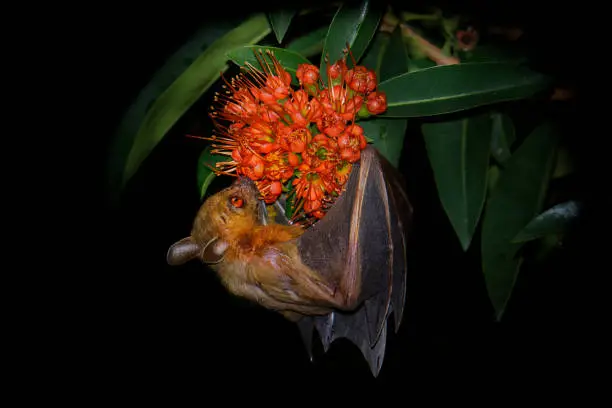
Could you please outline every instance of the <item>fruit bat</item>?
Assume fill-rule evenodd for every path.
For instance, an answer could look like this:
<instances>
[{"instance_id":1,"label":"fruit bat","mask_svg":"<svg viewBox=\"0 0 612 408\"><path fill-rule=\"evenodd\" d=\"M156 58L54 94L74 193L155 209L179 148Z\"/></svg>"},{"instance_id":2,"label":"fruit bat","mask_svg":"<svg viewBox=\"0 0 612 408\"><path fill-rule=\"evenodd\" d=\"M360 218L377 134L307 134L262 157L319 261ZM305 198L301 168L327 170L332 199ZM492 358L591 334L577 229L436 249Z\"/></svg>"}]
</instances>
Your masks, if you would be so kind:
<instances>
[{"instance_id":1,"label":"fruit bat","mask_svg":"<svg viewBox=\"0 0 612 408\"><path fill-rule=\"evenodd\" d=\"M281 313L288 319L297 323L311 360L314 329L318 331L325 353L335 339L346 338L357 346L368 363L374 376L378 375L384 359L388 319L393 312L395 332L399 329L405 302L406 268L406 230L412 217L412 207L406 195L401 176L372 146L368 146L352 169L344 189L322 219L305 229L289 223L284 214L282 203L276 202L276 216L270 217L254 183L246 177L240 177L230 186L207 199L198 211L190 235L173 244L168 250L167 261L170 265L179 265L193 259L199 259L215 271L229 292Z\"/></svg>"}]
</instances>

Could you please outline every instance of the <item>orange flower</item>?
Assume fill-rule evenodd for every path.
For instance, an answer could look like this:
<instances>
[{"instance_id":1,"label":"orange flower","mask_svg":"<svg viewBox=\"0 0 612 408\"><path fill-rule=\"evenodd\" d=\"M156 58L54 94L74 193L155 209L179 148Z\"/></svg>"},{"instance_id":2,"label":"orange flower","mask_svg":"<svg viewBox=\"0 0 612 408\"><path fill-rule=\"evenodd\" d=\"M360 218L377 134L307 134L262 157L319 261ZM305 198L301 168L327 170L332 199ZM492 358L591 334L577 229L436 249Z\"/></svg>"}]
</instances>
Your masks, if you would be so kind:
<instances>
[{"instance_id":1,"label":"orange flower","mask_svg":"<svg viewBox=\"0 0 612 408\"><path fill-rule=\"evenodd\" d=\"M338 144L340 151L340 157L350 163L353 163L359 160L361 151L366 147L367 143L364 136L362 127L358 125L350 125L338 138Z\"/></svg>"},{"instance_id":2,"label":"orange flower","mask_svg":"<svg viewBox=\"0 0 612 408\"><path fill-rule=\"evenodd\" d=\"M310 131L305 127L298 127L292 128L279 122L278 128L278 141L280 145L285 151L289 151L295 153L302 153L312 138Z\"/></svg>"},{"instance_id":3,"label":"orange flower","mask_svg":"<svg viewBox=\"0 0 612 408\"><path fill-rule=\"evenodd\" d=\"M273 130L270 124L260 120L251 125L250 127L245 128L240 131L247 144L258 153L263 154L269 153L274 150L278 149L279 145L275 143L275 139L273 134Z\"/></svg>"},{"instance_id":4,"label":"orange flower","mask_svg":"<svg viewBox=\"0 0 612 408\"><path fill-rule=\"evenodd\" d=\"M273 58L274 75L270 67L269 66L262 64L262 66L268 66L268 71L265 76L265 86L261 87L252 86L250 89L254 96L266 105L273 105L277 104L279 100L285 99L290 93L291 76L280 64L276 58Z\"/></svg>"},{"instance_id":5,"label":"orange flower","mask_svg":"<svg viewBox=\"0 0 612 408\"><path fill-rule=\"evenodd\" d=\"M278 100L279 101L286 98L289 94L290 87L283 82L279 77L272 76L266 80L266 86L260 89L255 88L251 88L251 91L255 97L265 104L268 105L273 105L278 104Z\"/></svg>"},{"instance_id":6,"label":"orange flower","mask_svg":"<svg viewBox=\"0 0 612 408\"><path fill-rule=\"evenodd\" d=\"M298 167L301 162L301 161L300 157L296 154L292 152L289 152L287 156L287 160L290 166L295 167L293 168Z\"/></svg>"},{"instance_id":7,"label":"orange flower","mask_svg":"<svg viewBox=\"0 0 612 408\"><path fill-rule=\"evenodd\" d=\"M316 122L317 128L327 135L332 137L336 137L343 132L346 126L346 122L339 114L334 111L327 111L321 115L321 116Z\"/></svg>"},{"instance_id":8,"label":"orange flower","mask_svg":"<svg viewBox=\"0 0 612 408\"><path fill-rule=\"evenodd\" d=\"M363 128L354 122L361 117L384 112L387 106L385 94L376 90L376 73L362 66L354 66L349 71L344 58L328 66L326 71L329 87L324 87L320 79L318 67L310 64L299 64L296 74L301 88L291 89L292 78L270 51L260 52L255 53L263 72L247 63L247 70L229 81L225 81L224 92L215 95L216 107L212 107L210 115L215 126L214 135L203 138L213 142L212 153L228 156L228 161L218 162L215 171L219 174L243 175L254 180L263 200L269 204L274 202L288 189L288 197L293 197L290 203L294 211L293 220L314 220L321 219L347 182L353 164L359 160L361 152L367 144Z\"/></svg>"},{"instance_id":9,"label":"orange flower","mask_svg":"<svg viewBox=\"0 0 612 408\"><path fill-rule=\"evenodd\" d=\"M377 81L376 74L373 70L369 70L363 66L357 66L352 69L347 71L345 75L345 80L348 85L350 89L362 94L366 94L373 91L376 89Z\"/></svg>"},{"instance_id":10,"label":"orange flower","mask_svg":"<svg viewBox=\"0 0 612 408\"><path fill-rule=\"evenodd\" d=\"M352 121L363 104L363 97L354 94L345 88L339 85L335 85L329 89L321 92L320 97L322 107L323 106L325 113L334 112L340 115L344 121Z\"/></svg>"},{"instance_id":11,"label":"orange flower","mask_svg":"<svg viewBox=\"0 0 612 408\"><path fill-rule=\"evenodd\" d=\"M371 114L379 114L384 112L387 108L386 93L378 91L380 92L374 92L370 93L367 97L366 105L368 110Z\"/></svg>"},{"instance_id":12,"label":"orange flower","mask_svg":"<svg viewBox=\"0 0 612 408\"><path fill-rule=\"evenodd\" d=\"M295 91L291 100L286 101L283 107L290 117L294 125L304 127L317 120L321 115L322 109L321 104L318 99L309 99L309 94L302 90Z\"/></svg>"},{"instance_id":13,"label":"orange flower","mask_svg":"<svg viewBox=\"0 0 612 408\"><path fill-rule=\"evenodd\" d=\"M317 85L319 78L319 68L311 64L300 64L296 72L296 77L298 78L300 85Z\"/></svg>"},{"instance_id":14,"label":"orange flower","mask_svg":"<svg viewBox=\"0 0 612 408\"><path fill-rule=\"evenodd\" d=\"M281 119L281 115L275 110L273 106L267 105L260 105L258 109L257 120L262 120L271 123L276 123ZM281 112L282 114L282 109Z\"/></svg>"},{"instance_id":15,"label":"orange flower","mask_svg":"<svg viewBox=\"0 0 612 408\"><path fill-rule=\"evenodd\" d=\"M327 68L327 74L330 80L329 83L338 83L344 76L348 69L344 60L339 60Z\"/></svg>"},{"instance_id":16,"label":"orange flower","mask_svg":"<svg viewBox=\"0 0 612 408\"><path fill-rule=\"evenodd\" d=\"M318 219L322 219L324 217L325 213L324 211L319 210L315 210L311 212L312 216Z\"/></svg>"},{"instance_id":17,"label":"orange flower","mask_svg":"<svg viewBox=\"0 0 612 408\"><path fill-rule=\"evenodd\" d=\"M258 180L262 178L264 174L265 166L264 160L259 156L253 153L249 155L238 165L237 172L248 177L253 180Z\"/></svg>"},{"instance_id":18,"label":"orange flower","mask_svg":"<svg viewBox=\"0 0 612 408\"><path fill-rule=\"evenodd\" d=\"M278 181L262 180L264 181L256 181L255 183L262 196L262 198L266 204L271 204L275 202L278 198L282 192L282 184Z\"/></svg>"},{"instance_id":19,"label":"orange flower","mask_svg":"<svg viewBox=\"0 0 612 408\"><path fill-rule=\"evenodd\" d=\"M314 199L316 200L309 200L305 201L304 206L304 211L307 213L312 213L316 211L320 211L320 209L322 206L322 200L318 200Z\"/></svg>"},{"instance_id":20,"label":"orange flower","mask_svg":"<svg viewBox=\"0 0 612 408\"><path fill-rule=\"evenodd\" d=\"M340 185L344 185L348 179L350 175L350 172L352 168L352 164L351 164L347 162L341 162L341 163L337 165L334 175L336 183Z\"/></svg>"},{"instance_id":21,"label":"orange flower","mask_svg":"<svg viewBox=\"0 0 612 408\"><path fill-rule=\"evenodd\" d=\"M459 30L456 34L457 44L460 49L464 51L469 51L475 48L477 44L479 39L479 34L473 27L469 27L465 30Z\"/></svg>"},{"instance_id":22,"label":"orange flower","mask_svg":"<svg viewBox=\"0 0 612 408\"><path fill-rule=\"evenodd\" d=\"M322 204L322 201L326 194L325 184L319 174L314 171L306 171L293 181L293 186L295 186L296 196L297 197L303 200L303 208L306 213L310 213L321 208Z\"/></svg>"},{"instance_id":23,"label":"orange flower","mask_svg":"<svg viewBox=\"0 0 612 408\"><path fill-rule=\"evenodd\" d=\"M278 150L265 156L265 174L266 178L270 180L286 182L290 178L291 178L294 172L294 168L290 166L288 162L285 158L285 153L279 150Z\"/></svg>"},{"instance_id":24,"label":"orange flower","mask_svg":"<svg viewBox=\"0 0 612 408\"><path fill-rule=\"evenodd\" d=\"M247 90L238 88L224 106L223 113L225 118L231 120L241 120L248 121L249 119L257 114L258 106L257 102ZM215 100L219 100L219 96L217 95Z\"/></svg>"},{"instance_id":25,"label":"orange flower","mask_svg":"<svg viewBox=\"0 0 612 408\"><path fill-rule=\"evenodd\" d=\"M306 164L320 172L323 171L323 167L319 168L322 164L328 163L333 164L337 159L338 144L335 140L323 134L318 134L313 139L311 143L309 143L306 151L303 157Z\"/></svg>"}]
</instances>

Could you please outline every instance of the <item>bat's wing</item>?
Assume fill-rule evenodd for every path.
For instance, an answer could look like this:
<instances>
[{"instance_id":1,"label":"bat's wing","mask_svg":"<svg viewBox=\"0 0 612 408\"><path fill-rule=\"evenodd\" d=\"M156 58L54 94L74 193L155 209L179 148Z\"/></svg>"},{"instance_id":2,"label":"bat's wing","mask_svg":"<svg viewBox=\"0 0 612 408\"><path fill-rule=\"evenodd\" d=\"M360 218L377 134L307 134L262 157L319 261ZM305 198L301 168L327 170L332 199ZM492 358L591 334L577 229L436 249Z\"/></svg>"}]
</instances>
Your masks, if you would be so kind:
<instances>
[{"instance_id":1,"label":"bat's wing","mask_svg":"<svg viewBox=\"0 0 612 408\"><path fill-rule=\"evenodd\" d=\"M312 337L314 328L318 330L325 352L336 338L347 338L358 347L369 364L373 374L377 376L382 365L385 350L387 319L392 311L395 318L395 331L399 328L405 302L406 248L405 231L412 216L412 208L407 198L400 178L372 146L368 146L362 153L360 162L354 166L344 191L323 219L312 226L299 238L298 247L304 263L338 286L354 310L347 312L336 311L324 316L303 318L298 324L306 346L312 358Z\"/></svg>"}]
</instances>

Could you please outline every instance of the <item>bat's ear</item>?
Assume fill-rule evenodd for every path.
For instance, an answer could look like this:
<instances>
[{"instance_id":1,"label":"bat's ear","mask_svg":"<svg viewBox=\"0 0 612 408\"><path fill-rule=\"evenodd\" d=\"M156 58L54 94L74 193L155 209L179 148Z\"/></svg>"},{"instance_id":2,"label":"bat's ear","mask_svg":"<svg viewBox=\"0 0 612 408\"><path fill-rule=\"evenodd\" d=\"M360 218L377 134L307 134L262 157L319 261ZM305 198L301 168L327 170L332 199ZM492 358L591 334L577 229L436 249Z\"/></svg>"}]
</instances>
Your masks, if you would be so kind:
<instances>
[{"instance_id":1,"label":"bat's ear","mask_svg":"<svg viewBox=\"0 0 612 408\"><path fill-rule=\"evenodd\" d=\"M227 242L222 240L218 238L214 238L207 243L202 252L201 258L204 263L212 264L221 262L229 245Z\"/></svg>"},{"instance_id":2,"label":"bat's ear","mask_svg":"<svg viewBox=\"0 0 612 408\"><path fill-rule=\"evenodd\" d=\"M168 250L166 259L168 264L174 266L181 265L197 257L201 250L200 246L190 236L180 240L172 245Z\"/></svg>"}]
</instances>

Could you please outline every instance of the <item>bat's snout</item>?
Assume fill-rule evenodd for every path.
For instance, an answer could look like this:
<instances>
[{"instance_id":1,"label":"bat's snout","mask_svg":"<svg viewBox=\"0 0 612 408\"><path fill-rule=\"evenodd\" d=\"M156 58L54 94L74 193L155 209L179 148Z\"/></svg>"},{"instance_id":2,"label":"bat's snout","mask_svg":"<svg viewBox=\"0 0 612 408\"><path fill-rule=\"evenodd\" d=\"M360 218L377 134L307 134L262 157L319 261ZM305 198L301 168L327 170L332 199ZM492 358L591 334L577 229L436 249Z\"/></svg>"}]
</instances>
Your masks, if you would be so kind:
<instances>
[{"instance_id":1,"label":"bat's snout","mask_svg":"<svg viewBox=\"0 0 612 408\"><path fill-rule=\"evenodd\" d=\"M241 176L234 182L233 187L237 187L243 191L246 191L248 195L252 196L253 198L257 198L256 211L259 222L264 225L268 225L268 216L266 208L264 201L260 199L260 193L254 181L247 177Z\"/></svg>"},{"instance_id":2,"label":"bat's snout","mask_svg":"<svg viewBox=\"0 0 612 408\"><path fill-rule=\"evenodd\" d=\"M240 176L234 183L233 185L237 187L243 188L248 190L254 194L258 194L258 190L254 182L254 181L249 178L244 176Z\"/></svg>"}]
</instances>

